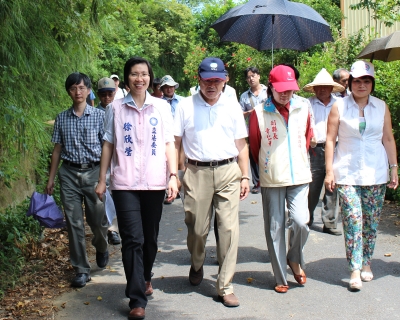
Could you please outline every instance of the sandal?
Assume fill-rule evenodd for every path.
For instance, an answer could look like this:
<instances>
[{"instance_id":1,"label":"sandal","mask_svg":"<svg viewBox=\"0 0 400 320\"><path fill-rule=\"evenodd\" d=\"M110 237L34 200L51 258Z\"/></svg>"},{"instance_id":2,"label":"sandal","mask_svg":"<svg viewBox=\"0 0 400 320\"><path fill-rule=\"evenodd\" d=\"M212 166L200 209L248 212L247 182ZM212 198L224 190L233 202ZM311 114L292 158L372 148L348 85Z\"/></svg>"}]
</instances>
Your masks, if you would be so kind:
<instances>
[{"instance_id":1,"label":"sandal","mask_svg":"<svg viewBox=\"0 0 400 320\"><path fill-rule=\"evenodd\" d=\"M349 284L349 289L353 291L357 291L361 289L362 287L362 283L360 278L352 278L354 279L350 279Z\"/></svg>"},{"instance_id":2,"label":"sandal","mask_svg":"<svg viewBox=\"0 0 400 320\"><path fill-rule=\"evenodd\" d=\"M304 271L305 270L301 270L302 273L300 274L295 274L291 265L290 264L289 260L287 258L287 263L291 270L293 274L295 279L300 285L304 285L305 284L307 279L306 280L306 275Z\"/></svg>"},{"instance_id":3,"label":"sandal","mask_svg":"<svg viewBox=\"0 0 400 320\"><path fill-rule=\"evenodd\" d=\"M360 277L362 281L366 282L370 282L373 278L373 273L368 271L361 271Z\"/></svg>"}]
</instances>

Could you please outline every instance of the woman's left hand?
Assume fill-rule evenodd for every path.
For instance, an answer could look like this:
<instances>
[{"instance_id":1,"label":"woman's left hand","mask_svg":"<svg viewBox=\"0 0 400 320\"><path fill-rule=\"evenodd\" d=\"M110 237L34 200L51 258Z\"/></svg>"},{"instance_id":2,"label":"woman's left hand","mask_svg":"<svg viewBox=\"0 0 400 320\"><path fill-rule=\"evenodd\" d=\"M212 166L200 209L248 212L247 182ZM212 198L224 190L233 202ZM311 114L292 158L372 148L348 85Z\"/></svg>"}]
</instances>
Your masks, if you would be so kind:
<instances>
[{"instance_id":1,"label":"woman's left hand","mask_svg":"<svg viewBox=\"0 0 400 320\"><path fill-rule=\"evenodd\" d=\"M398 172L397 167L394 167L390 169L390 181L387 185L388 188L396 189L398 186Z\"/></svg>"},{"instance_id":2,"label":"woman's left hand","mask_svg":"<svg viewBox=\"0 0 400 320\"><path fill-rule=\"evenodd\" d=\"M166 200L169 201L171 201L176 198L177 194L179 190L178 191L177 181L177 177L175 176L171 176L169 181L168 184L168 196Z\"/></svg>"}]
</instances>

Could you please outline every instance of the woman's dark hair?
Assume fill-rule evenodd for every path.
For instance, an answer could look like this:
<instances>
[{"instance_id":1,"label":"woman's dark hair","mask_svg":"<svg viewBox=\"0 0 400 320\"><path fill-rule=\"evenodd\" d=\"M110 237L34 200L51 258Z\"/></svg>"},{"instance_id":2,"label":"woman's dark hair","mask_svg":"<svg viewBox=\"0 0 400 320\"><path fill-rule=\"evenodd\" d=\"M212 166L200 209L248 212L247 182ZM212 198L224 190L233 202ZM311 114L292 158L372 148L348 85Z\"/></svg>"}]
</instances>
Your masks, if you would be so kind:
<instances>
[{"instance_id":1,"label":"woman's dark hair","mask_svg":"<svg viewBox=\"0 0 400 320\"><path fill-rule=\"evenodd\" d=\"M272 92L271 86L273 85L269 82L268 81L267 88L267 93L268 97L272 97L273 93Z\"/></svg>"},{"instance_id":2,"label":"woman's dark hair","mask_svg":"<svg viewBox=\"0 0 400 320\"><path fill-rule=\"evenodd\" d=\"M129 84L129 75L133 66L137 64L141 64L143 63L147 65L149 74L150 76L149 87L151 88L153 84L154 76L152 68L150 64L146 59L139 57L132 57L125 63L124 70L124 82L127 84Z\"/></svg>"},{"instance_id":3,"label":"woman's dark hair","mask_svg":"<svg viewBox=\"0 0 400 320\"><path fill-rule=\"evenodd\" d=\"M247 78L248 74L248 72L252 71L250 72L260 75L259 69L256 67L249 67L244 70L244 75L245 79Z\"/></svg>"},{"instance_id":4,"label":"woman's dark hair","mask_svg":"<svg viewBox=\"0 0 400 320\"><path fill-rule=\"evenodd\" d=\"M358 78L361 79L370 78L372 82L372 89L371 93L375 92L374 91L375 85L375 79L373 77L369 76L363 76ZM352 90L352 83L355 78L351 75L350 74L348 81L348 87L351 92Z\"/></svg>"},{"instance_id":5,"label":"woman's dark hair","mask_svg":"<svg viewBox=\"0 0 400 320\"><path fill-rule=\"evenodd\" d=\"M70 87L75 84L77 85L81 83L83 80L84 85L89 89L93 88L92 87L90 78L85 74L79 72L75 72L75 73L70 74L67 78L65 82L65 88L68 93L70 88Z\"/></svg>"}]
</instances>

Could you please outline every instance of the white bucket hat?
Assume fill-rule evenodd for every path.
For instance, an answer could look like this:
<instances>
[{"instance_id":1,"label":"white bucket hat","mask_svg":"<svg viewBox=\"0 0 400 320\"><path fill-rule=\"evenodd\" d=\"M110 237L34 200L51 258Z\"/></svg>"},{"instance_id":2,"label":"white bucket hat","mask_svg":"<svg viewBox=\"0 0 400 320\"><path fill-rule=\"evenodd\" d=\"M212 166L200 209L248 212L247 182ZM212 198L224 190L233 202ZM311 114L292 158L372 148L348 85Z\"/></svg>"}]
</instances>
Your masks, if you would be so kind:
<instances>
[{"instance_id":1,"label":"white bucket hat","mask_svg":"<svg viewBox=\"0 0 400 320\"><path fill-rule=\"evenodd\" d=\"M304 91L312 93L315 93L314 88L316 86L332 86L333 88L332 93L338 92L342 92L346 89L343 86L338 83L334 82L332 77L325 68L322 68L315 78L314 81L304 86L303 89Z\"/></svg>"},{"instance_id":2,"label":"white bucket hat","mask_svg":"<svg viewBox=\"0 0 400 320\"><path fill-rule=\"evenodd\" d=\"M356 61L351 67L350 74L351 74L353 78L358 78L364 76L372 76L370 77L374 78L374 67L372 63L359 60L361 61Z\"/></svg>"},{"instance_id":3,"label":"white bucket hat","mask_svg":"<svg viewBox=\"0 0 400 320\"><path fill-rule=\"evenodd\" d=\"M165 85L172 86L176 89L180 86L179 85L176 81L175 83L174 79L169 75L165 75L161 80L160 88Z\"/></svg>"}]
</instances>

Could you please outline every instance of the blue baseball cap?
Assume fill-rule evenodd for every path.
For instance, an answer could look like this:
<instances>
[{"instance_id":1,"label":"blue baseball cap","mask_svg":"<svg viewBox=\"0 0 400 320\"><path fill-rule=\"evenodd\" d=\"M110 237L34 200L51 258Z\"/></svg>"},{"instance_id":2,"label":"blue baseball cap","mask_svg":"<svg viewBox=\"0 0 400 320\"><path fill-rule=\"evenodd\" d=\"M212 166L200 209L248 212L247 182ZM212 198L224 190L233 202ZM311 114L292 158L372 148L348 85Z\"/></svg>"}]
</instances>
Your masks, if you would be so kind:
<instances>
[{"instance_id":1,"label":"blue baseball cap","mask_svg":"<svg viewBox=\"0 0 400 320\"><path fill-rule=\"evenodd\" d=\"M198 69L198 73L202 79L206 80L211 79L217 79L226 80L226 72L224 64L222 60L218 58L214 57L207 57L201 62L199 67Z\"/></svg>"}]
</instances>

